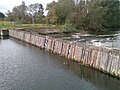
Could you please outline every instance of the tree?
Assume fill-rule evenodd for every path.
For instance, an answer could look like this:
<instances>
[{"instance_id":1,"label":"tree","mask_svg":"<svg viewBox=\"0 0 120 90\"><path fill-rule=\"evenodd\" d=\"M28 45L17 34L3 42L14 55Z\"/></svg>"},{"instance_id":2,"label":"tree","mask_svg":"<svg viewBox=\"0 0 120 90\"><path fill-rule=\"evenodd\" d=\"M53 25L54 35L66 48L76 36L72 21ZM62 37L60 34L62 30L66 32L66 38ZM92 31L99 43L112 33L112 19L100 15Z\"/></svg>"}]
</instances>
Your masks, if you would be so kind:
<instances>
[{"instance_id":1,"label":"tree","mask_svg":"<svg viewBox=\"0 0 120 90\"><path fill-rule=\"evenodd\" d=\"M102 10L103 24L104 27L109 28L116 28L120 27L120 1L118 0L101 0L100 5L103 9Z\"/></svg>"},{"instance_id":2,"label":"tree","mask_svg":"<svg viewBox=\"0 0 120 90\"><path fill-rule=\"evenodd\" d=\"M92 4L90 8L89 9L88 18L87 18L89 22L86 27L93 29L97 31L101 31L103 29L109 30L106 28L119 28L120 26L120 10L119 6L120 6L119 0L95 0Z\"/></svg>"},{"instance_id":3,"label":"tree","mask_svg":"<svg viewBox=\"0 0 120 90\"><path fill-rule=\"evenodd\" d=\"M22 1L22 4L18 6L16 6L12 9L12 13L14 17L14 20L20 22L21 23L25 23L26 16L27 14L27 6L26 6L24 1Z\"/></svg>"},{"instance_id":4,"label":"tree","mask_svg":"<svg viewBox=\"0 0 120 90\"><path fill-rule=\"evenodd\" d=\"M72 9L73 7L74 9L74 3L75 5L74 0L58 0L58 2L56 2L54 1L48 4L46 9L48 10L48 15L47 16L49 23L54 24L65 24L66 20L68 16L68 14L69 16Z\"/></svg>"},{"instance_id":5,"label":"tree","mask_svg":"<svg viewBox=\"0 0 120 90\"><path fill-rule=\"evenodd\" d=\"M84 3L86 2L82 0L75 0L75 2L71 2L74 4L71 5L72 7L70 11L71 11L68 16L67 16L69 21L77 27L75 28L81 29L79 28L84 27L85 22L84 18L85 19L88 13L89 3L88 2Z\"/></svg>"},{"instance_id":6,"label":"tree","mask_svg":"<svg viewBox=\"0 0 120 90\"><path fill-rule=\"evenodd\" d=\"M35 20L37 18L38 19L41 20L41 19L39 19L39 18L43 18L44 15L43 15L44 12L43 12L44 9L42 4L36 3L35 4L32 4L28 6L28 10L31 17L32 17L32 22L33 24L36 23L34 21L37 21L38 22L38 20ZM39 22L42 22L42 21L39 21ZM38 18L38 17L40 17Z\"/></svg>"},{"instance_id":7,"label":"tree","mask_svg":"<svg viewBox=\"0 0 120 90\"><path fill-rule=\"evenodd\" d=\"M73 15L73 17L75 13L74 12L75 4L74 0L59 0L58 3L59 3L56 11L57 11L57 15L59 24L65 24L67 19L70 15ZM69 19L70 21L70 18Z\"/></svg>"},{"instance_id":8,"label":"tree","mask_svg":"<svg viewBox=\"0 0 120 90\"><path fill-rule=\"evenodd\" d=\"M44 18L46 17L42 14L38 12L39 13L35 13L34 15L35 21L35 23L40 24L40 23L44 23Z\"/></svg>"},{"instance_id":9,"label":"tree","mask_svg":"<svg viewBox=\"0 0 120 90\"><path fill-rule=\"evenodd\" d=\"M14 21L14 17L12 12L9 10L8 11L6 14L7 16L7 20L10 21Z\"/></svg>"},{"instance_id":10,"label":"tree","mask_svg":"<svg viewBox=\"0 0 120 90\"><path fill-rule=\"evenodd\" d=\"M5 14L7 14L7 19L10 21L14 21L20 23L33 23L34 25L34 21L36 23L42 23L43 22L44 14L43 16L44 11L43 13L44 8L43 8L42 4L37 3L29 5L30 6L26 6L25 2L23 1L22 0L22 4L18 6L13 7L12 11L9 11Z\"/></svg>"},{"instance_id":11,"label":"tree","mask_svg":"<svg viewBox=\"0 0 120 90\"><path fill-rule=\"evenodd\" d=\"M56 7L57 9L57 5L58 3L54 1L48 4L47 5L46 11L47 9L48 11L48 13L46 19L47 17L47 22L51 24L57 24L57 22L58 18L56 14L57 10Z\"/></svg>"},{"instance_id":12,"label":"tree","mask_svg":"<svg viewBox=\"0 0 120 90\"><path fill-rule=\"evenodd\" d=\"M0 18L5 18L5 16L1 11L0 14Z\"/></svg>"},{"instance_id":13,"label":"tree","mask_svg":"<svg viewBox=\"0 0 120 90\"><path fill-rule=\"evenodd\" d=\"M6 20L5 19L4 20L5 16L1 11L0 13L0 20L2 21ZM4 22L1 23L4 25Z\"/></svg>"},{"instance_id":14,"label":"tree","mask_svg":"<svg viewBox=\"0 0 120 90\"><path fill-rule=\"evenodd\" d=\"M95 0L91 5L89 9L89 12L87 16L86 15L86 20L88 23L84 26L90 30L96 30L97 31L101 29L102 27L102 19L103 21L102 14L101 16L102 10L103 9L100 5L99 7L100 0Z\"/></svg>"}]
</instances>

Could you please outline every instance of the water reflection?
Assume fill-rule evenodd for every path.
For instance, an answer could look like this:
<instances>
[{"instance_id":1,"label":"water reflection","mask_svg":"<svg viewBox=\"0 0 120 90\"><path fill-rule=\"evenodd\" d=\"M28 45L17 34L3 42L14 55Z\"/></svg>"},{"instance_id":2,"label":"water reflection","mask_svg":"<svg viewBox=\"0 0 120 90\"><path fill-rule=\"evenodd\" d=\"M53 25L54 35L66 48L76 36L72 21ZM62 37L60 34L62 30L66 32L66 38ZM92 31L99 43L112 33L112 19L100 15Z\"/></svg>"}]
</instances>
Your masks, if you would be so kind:
<instances>
[{"instance_id":1,"label":"water reflection","mask_svg":"<svg viewBox=\"0 0 120 90\"><path fill-rule=\"evenodd\" d=\"M100 88L102 89L100 90L105 90L103 89L108 90L116 90L120 89L120 85L118 84L120 84L120 80L116 78L114 78L108 75L102 73L95 70L81 65L77 65L76 63L69 63L69 69L70 69L77 75L78 75L79 78L84 79L88 82L90 82L94 85Z\"/></svg>"},{"instance_id":2,"label":"water reflection","mask_svg":"<svg viewBox=\"0 0 120 90\"><path fill-rule=\"evenodd\" d=\"M0 36L0 39L9 39L9 36Z\"/></svg>"}]
</instances>

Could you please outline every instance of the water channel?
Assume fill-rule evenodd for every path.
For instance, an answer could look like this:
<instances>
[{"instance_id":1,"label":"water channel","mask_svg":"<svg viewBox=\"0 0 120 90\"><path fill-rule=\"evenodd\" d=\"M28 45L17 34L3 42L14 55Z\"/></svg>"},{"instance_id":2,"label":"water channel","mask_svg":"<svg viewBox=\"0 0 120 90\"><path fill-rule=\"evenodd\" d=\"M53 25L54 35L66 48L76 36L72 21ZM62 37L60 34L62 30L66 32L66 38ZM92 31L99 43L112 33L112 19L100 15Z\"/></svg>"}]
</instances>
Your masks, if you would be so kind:
<instances>
[{"instance_id":1,"label":"water channel","mask_svg":"<svg viewBox=\"0 0 120 90\"><path fill-rule=\"evenodd\" d=\"M36 47L11 38L9 39L0 39L0 90L120 90L120 80L107 75L93 69L83 66L80 65L75 62L70 61L65 59L65 58L59 56L40 49Z\"/></svg>"}]
</instances>

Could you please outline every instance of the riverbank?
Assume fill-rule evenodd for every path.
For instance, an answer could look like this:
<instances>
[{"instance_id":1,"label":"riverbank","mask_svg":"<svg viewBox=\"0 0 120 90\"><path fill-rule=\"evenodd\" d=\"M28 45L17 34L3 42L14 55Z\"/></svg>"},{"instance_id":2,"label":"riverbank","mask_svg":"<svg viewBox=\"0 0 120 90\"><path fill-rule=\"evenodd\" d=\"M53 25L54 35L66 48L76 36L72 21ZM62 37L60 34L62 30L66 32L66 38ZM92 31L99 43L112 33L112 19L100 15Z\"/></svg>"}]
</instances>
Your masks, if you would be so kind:
<instances>
[{"instance_id":1,"label":"riverbank","mask_svg":"<svg viewBox=\"0 0 120 90\"><path fill-rule=\"evenodd\" d=\"M19 30L15 30L11 29L13 30L9 30L9 34L10 36L26 42L34 45L43 49L45 49L53 53L54 53L58 54L67 58L75 61L84 65L98 70L111 75L115 77L116 77L120 78L120 51L116 49L109 48L97 47L90 45L80 43L76 42L72 42L60 39L53 38L48 36L38 34L38 33L27 32Z\"/></svg>"}]
</instances>

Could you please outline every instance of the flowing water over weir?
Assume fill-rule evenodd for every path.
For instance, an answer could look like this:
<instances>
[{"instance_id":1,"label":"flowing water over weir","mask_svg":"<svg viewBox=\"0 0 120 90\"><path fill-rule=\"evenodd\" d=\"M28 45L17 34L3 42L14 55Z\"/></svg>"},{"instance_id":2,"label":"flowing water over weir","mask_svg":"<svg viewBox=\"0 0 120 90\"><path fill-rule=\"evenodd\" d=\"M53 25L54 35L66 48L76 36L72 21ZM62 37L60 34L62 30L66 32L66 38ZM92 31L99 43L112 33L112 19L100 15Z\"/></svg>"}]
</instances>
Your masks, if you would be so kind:
<instances>
[{"instance_id":1,"label":"flowing water over weir","mask_svg":"<svg viewBox=\"0 0 120 90\"><path fill-rule=\"evenodd\" d=\"M12 38L11 38L9 39L0 40L0 90L120 90L120 80L104 74L100 72L90 68L84 66L72 61L59 56L52 53L47 52L46 50L51 50L55 49L54 50L55 53L59 51L59 47L56 51L51 39L49 39L49 42L51 42L51 46L47 46L45 50L39 48L23 42L24 41L19 41ZM62 55L67 55L66 51L67 47L62 53ZM66 43L65 42L63 48L70 46ZM54 44L61 46L61 43L57 42ZM73 54L69 54L69 58L73 57ZM41 38L39 45L43 44ZM76 56L76 60L80 59ZM82 61L84 58L88 58L86 57L82 57ZM71 49L72 50L68 52L74 51L75 50ZM80 53L81 51L77 52L75 53ZM29 38L25 40L29 40ZM69 47L71 48L74 46ZM96 53L96 52L97 51L93 52ZM36 42L31 42L34 43Z\"/></svg>"},{"instance_id":2,"label":"flowing water over weir","mask_svg":"<svg viewBox=\"0 0 120 90\"><path fill-rule=\"evenodd\" d=\"M69 59L73 60L82 64L86 66L88 66L92 68L97 69L103 72L117 77L120 78L120 51L115 49L109 48L95 47L95 46L76 43L71 43L68 41L64 41L60 39L57 39L46 36L42 36L37 34L34 34L27 32L16 30L10 30L9 33L9 35L13 37L26 42L32 44L41 48L43 48L51 52L56 53Z\"/></svg>"}]
</instances>

